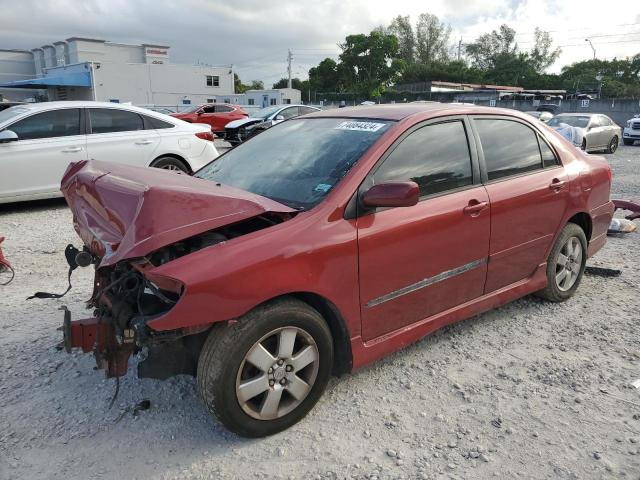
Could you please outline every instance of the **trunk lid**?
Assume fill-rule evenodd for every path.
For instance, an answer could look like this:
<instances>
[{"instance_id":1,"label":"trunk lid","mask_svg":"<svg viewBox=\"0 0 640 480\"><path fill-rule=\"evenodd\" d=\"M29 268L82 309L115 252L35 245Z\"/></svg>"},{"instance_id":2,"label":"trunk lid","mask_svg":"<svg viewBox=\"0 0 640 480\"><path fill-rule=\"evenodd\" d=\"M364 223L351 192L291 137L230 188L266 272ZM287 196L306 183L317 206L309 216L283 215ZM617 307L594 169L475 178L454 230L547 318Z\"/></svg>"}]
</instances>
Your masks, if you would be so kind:
<instances>
[{"instance_id":1,"label":"trunk lid","mask_svg":"<svg viewBox=\"0 0 640 480\"><path fill-rule=\"evenodd\" d=\"M73 214L75 230L88 248L101 258L100 266L112 265L124 259L144 256L162 247L204 232L269 212L292 213L297 211L264 197L209 181L159 169L96 161L79 161L69 166L61 182L61 189Z\"/></svg>"}]
</instances>

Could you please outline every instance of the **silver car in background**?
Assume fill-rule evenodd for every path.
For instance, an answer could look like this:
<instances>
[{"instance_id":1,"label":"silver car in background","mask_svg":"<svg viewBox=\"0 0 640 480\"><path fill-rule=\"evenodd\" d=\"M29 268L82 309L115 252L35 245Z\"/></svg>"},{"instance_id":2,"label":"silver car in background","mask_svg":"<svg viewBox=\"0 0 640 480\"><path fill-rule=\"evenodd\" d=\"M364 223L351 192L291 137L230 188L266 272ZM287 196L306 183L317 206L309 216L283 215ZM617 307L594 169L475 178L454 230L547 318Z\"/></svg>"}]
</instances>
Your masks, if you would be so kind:
<instances>
[{"instance_id":1,"label":"silver car in background","mask_svg":"<svg viewBox=\"0 0 640 480\"><path fill-rule=\"evenodd\" d=\"M607 153L614 153L618 146L622 133L622 129L612 119L607 116L602 114L580 113L563 113L557 115L548 121L547 125L553 128L568 139L576 146L587 152L594 151L604 151Z\"/></svg>"}]
</instances>

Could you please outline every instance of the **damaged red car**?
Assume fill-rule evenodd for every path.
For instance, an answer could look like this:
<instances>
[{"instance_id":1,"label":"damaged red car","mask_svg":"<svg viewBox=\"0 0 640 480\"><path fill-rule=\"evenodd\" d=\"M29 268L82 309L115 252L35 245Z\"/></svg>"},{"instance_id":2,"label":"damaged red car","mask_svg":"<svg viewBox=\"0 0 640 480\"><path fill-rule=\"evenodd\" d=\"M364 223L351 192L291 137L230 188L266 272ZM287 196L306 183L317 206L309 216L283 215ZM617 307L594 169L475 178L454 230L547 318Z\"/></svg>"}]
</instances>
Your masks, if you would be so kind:
<instances>
[{"instance_id":1,"label":"damaged red car","mask_svg":"<svg viewBox=\"0 0 640 480\"><path fill-rule=\"evenodd\" d=\"M249 437L269 435L289 427L305 416L319 399L331 374L341 375L387 355L444 326L533 293L556 303L570 298L579 286L587 258L603 247L614 207L609 199L611 172L603 157L584 154L547 127L516 111L437 103L359 107L320 112L284 122L223 155L192 176L90 160L71 164L62 181L62 190L73 213L75 227L85 246L68 260L71 266L94 265L96 285L88 306L94 310L92 318L71 321L67 312L64 329L65 346L93 352L109 377L125 375L131 354L136 354L138 375L162 379L177 374L195 375L203 402L230 430Z\"/></svg>"}]
</instances>

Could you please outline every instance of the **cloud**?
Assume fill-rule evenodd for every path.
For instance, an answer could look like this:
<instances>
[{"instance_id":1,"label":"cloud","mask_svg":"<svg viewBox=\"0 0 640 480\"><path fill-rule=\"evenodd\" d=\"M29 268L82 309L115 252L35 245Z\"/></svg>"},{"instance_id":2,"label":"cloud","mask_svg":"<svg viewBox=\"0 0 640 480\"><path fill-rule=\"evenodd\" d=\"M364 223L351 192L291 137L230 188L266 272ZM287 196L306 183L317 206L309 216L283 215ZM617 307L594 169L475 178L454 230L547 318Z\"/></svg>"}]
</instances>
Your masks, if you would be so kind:
<instances>
[{"instance_id":1,"label":"cloud","mask_svg":"<svg viewBox=\"0 0 640 480\"><path fill-rule=\"evenodd\" d=\"M337 45L347 34L366 32L381 24L387 24L396 15L411 15L413 23L424 10L437 15L453 26L452 40L462 37L464 42L471 41L479 35L507 23L519 31L518 40L523 48L529 48L535 26L552 31L558 45L580 45L563 47L563 54L553 69L558 71L562 64L591 57L591 51L584 39L586 35L611 34L640 31L640 2L629 3L623 17L617 9L597 8L598 13L583 0L433 0L428 3L402 0L392 2L376 0L280 0L276 3L259 0L238 0L231 2L204 0L169 1L165 0L37 0L0 0L0 47L5 48L32 48L73 36L83 36L123 43L154 43L171 45L171 61L178 63L232 64L243 80L262 79L267 86L286 75L286 55L289 48L294 52L294 75L304 77L309 68L327 56L336 56L339 51ZM633 36L596 37L592 40L600 57L624 56L637 53L640 34ZM639 39L635 44L618 42L625 39ZM634 22L639 25L615 26Z\"/></svg>"}]
</instances>

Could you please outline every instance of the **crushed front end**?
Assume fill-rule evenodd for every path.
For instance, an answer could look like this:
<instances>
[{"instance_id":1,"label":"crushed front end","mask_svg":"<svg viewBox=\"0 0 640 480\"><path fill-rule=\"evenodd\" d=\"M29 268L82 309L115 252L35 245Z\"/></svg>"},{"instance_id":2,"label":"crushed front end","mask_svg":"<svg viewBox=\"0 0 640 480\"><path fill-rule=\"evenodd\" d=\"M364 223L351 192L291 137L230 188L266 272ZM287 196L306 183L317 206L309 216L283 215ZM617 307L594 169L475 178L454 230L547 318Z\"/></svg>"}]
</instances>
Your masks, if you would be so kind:
<instances>
[{"instance_id":1,"label":"crushed front end","mask_svg":"<svg viewBox=\"0 0 640 480\"><path fill-rule=\"evenodd\" d=\"M213 321L206 318L199 322L200 315L171 312L186 296L189 285L160 272L167 264L179 258L240 236L277 225L293 217L297 211L267 198L205 180L156 169L95 161L81 161L70 165L61 182L61 189L73 214L74 226L84 245L81 251L71 246L65 252L71 272L79 266L95 266L94 291L86 305L94 312L91 318L72 321L70 312L65 311L63 344L67 351L77 348L94 353L98 367L105 370L107 377L119 377L126 373L130 357L135 353L138 358L138 376L163 379L178 374L195 374L199 352ZM34 298L59 298L64 295L38 292ZM152 328L154 321L163 323Z\"/></svg>"}]
</instances>

